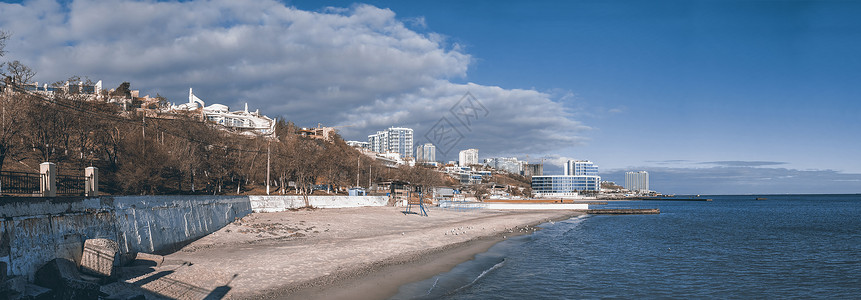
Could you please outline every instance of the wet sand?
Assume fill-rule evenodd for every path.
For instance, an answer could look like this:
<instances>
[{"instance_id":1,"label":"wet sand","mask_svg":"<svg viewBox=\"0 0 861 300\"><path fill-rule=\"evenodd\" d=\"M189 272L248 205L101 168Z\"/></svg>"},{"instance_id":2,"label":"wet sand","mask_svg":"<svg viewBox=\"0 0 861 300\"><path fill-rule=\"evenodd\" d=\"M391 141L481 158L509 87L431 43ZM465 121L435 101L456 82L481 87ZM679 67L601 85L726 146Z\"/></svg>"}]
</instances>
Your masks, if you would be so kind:
<instances>
[{"instance_id":1,"label":"wet sand","mask_svg":"<svg viewBox=\"0 0 861 300\"><path fill-rule=\"evenodd\" d=\"M230 299L385 299L395 294L400 285L432 277L474 257L502 239L526 232L522 228L553 220L563 220L583 213L572 211L512 211L478 210L466 212L431 210L428 217L402 213L403 208L387 207L362 207L364 208L323 209L251 214L167 256L164 265L127 281L157 294L176 299L200 299L208 297L222 297Z\"/></svg>"}]
</instances>

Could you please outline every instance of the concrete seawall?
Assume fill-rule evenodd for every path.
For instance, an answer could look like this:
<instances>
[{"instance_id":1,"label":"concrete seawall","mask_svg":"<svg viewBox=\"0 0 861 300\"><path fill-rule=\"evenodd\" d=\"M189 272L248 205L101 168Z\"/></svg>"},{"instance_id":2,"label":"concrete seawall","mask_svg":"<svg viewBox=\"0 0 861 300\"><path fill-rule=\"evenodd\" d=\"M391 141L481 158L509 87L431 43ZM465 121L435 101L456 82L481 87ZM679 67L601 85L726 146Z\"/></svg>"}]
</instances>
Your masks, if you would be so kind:
<instances>
[{"instance_id":1,"label":"concrete seawall","mask_svg":"<svg viewBox=\"0 0 861 300\"><path fill-rule=\"evenodd\" d=\"M307 196L308 203L313 207L320 208L341 208L354 207L377 206L386 206L389 200L389 196ZM301 196L249 196L253 212L277 212L304 207L306 206L305 197Z\"/></svg>"},{"instance_id":2,"label":"concrete seawall","mask_svg":"<svg viewBox=\"0 0 861 300\"><path fill-rule=\"evenodd\" d=\"M84 240L91 238L107 238L118 242L121 253L147 252L152 253L172 252L192 241L218 230L236 219L254 212L272 212L304 207L305 199L301 196L105 196L93 198L71 197L45 198L0 198L0 261L6 262L8 274L28 276L31 281L36 270L50 260L59 257L71 259L79 263ZM323 208L370 206L385 206L389 197L364 196L360 197L338 196L309 196L311 206Z\"/></svg>"}]
</instances>

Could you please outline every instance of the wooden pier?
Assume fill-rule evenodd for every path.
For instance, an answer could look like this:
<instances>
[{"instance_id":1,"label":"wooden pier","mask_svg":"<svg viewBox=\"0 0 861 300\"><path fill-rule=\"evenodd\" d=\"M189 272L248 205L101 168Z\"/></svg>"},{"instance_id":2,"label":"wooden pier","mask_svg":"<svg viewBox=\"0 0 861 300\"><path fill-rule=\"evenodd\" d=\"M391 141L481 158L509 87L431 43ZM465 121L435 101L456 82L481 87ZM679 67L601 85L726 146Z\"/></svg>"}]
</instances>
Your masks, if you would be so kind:
<instances>
[{"instance_id":1,"label":"wooden pier","mask_svg":"<svg viewBox=\"0 0 861 300\"><path fill-rule=\"evenodd\" d=\"M629 209L590 209L586 210L586 213L591 214L660 214L660 210L658 208L646 209Z\"/></svg>"}]
</instances>

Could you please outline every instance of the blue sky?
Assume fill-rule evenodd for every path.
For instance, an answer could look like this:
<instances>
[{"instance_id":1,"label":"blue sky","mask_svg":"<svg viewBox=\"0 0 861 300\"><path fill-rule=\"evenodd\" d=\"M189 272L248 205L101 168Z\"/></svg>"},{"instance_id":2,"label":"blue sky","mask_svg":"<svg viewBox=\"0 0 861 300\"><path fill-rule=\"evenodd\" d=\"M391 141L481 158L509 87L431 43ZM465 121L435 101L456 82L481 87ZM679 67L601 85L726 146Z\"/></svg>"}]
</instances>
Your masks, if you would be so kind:
<instances>
[{"instance_id":1,"label":"blue sky","mask_svg":"<svg viewBox=\"0 0 861 300\"><path fill-rule=\"evenodd\" d=\"M666 193L861 193L861 146L858 97L861 93L861 2L847 1L344 1L221 1L148 2L75 0L63 3L40 0L0 4L0 28L12 33L4 60L18 59L37 70L39 82L53 82L76 74L102 80L111 88L126 80L143 93L166 95L172 102L185 103L189 86L208 103L224 103L236 108L247 102L268 115L281 116L307 127L319 123L351 126L340 129L346 139L364 139L368 134L392 125L416 128L417 142L469 90L490 112L467 129L455 149L480 148L480 158L495 156L545 157L548 172L560 173L564 159L590 159L600 166L604 179L622 182L624 170L652 171L652 188ZM456 153L446 153L444 159L456 159Z\"/></svg>"},{"instance_id":2,"label":"blue sky","mask_svg":"<svg viewBox=\"0 0 861 300\"><path fill-rule=\"evenodd\" d=\"M476 58L466 79L473 82L520 88L573 93L574 97L560 100L577 111L576 116L593 129L586 133L587 143L558 151L563 156L596 161L603 169L624 169L634 167L674 167L700 169L710 167L777 167L811 171L831 170L860 174L861 114L861 55L861 2L833 1L451 1L424 3L396 1L371 2L375 5L392 8L402 18L424 18L428 30L445 34ZM858 182L844 181L850 187L841 191L860 191ZM751 162L729 166L706 162ZM816 186L810 186L799 190L818 191ZM299 7L312 8L301 2L292 2ZM696 191L672 185L684 192ZM742 189L755 194L755 187ZM332 2L339 7L350 2ZM762 161L775 162L767 165L756 164ZM621 181L618 171L611 176Z\"/></svg>"}]
</instances>

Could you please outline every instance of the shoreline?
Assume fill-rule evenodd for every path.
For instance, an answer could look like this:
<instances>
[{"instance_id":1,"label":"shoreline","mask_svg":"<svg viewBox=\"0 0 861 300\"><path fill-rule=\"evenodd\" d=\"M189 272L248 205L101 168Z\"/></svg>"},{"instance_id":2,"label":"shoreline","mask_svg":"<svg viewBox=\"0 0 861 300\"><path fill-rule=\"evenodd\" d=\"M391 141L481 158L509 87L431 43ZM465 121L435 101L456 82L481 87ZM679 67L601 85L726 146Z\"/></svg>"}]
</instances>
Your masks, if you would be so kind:
<instances>
[{"instance_id":1,"label":"shoreline","mask_svg":"<svg viewBox=\"0 0 861 300\"><path fill-rule=\"evenodd\" d=\"M429 217L407 214L399 207L363 207L338 209L319 209L251 214L165 257L165 265L153 268L148 273L132 278L123 278L127 283L136 285L152 294L175 299L202 299L218 291L227 299L377 299L393 297L402 285L423 280L448 271L461 263L471 260L505 238L531 232L522 228L526 226L533 227L549 221L565 220L585 213L576 211L507 211L490 209L465 212L431 209Z\"/></svg>"},{"instance_id":2,"label":"shoreline","mask_svg":"<svg viewBox=\"0 0 861 300\"><path fill-rule=\"evenodd\" d=\"M501 232L494 235L480 237L460 243L447 245L398 258L393 258L390 262L372 266L361 267L357 270L348 270L343 274L335 275L332 279L321 282L308 282L302 287L271 291L266 294L256 296L257 299L308 299L312 300L321 299L388 299L396 295L402 285L424 280L449 271L460 264L474 259L476 255L487 252L491 247L511 237L530 234L535 231L513 231L511 232ZM551 221L556 222L566 220L581 214L573 214L569 216L548 219L531 223L518 225L517 229L525 227L539 229L538 225Z\"/></svg>"}]
</instances>

